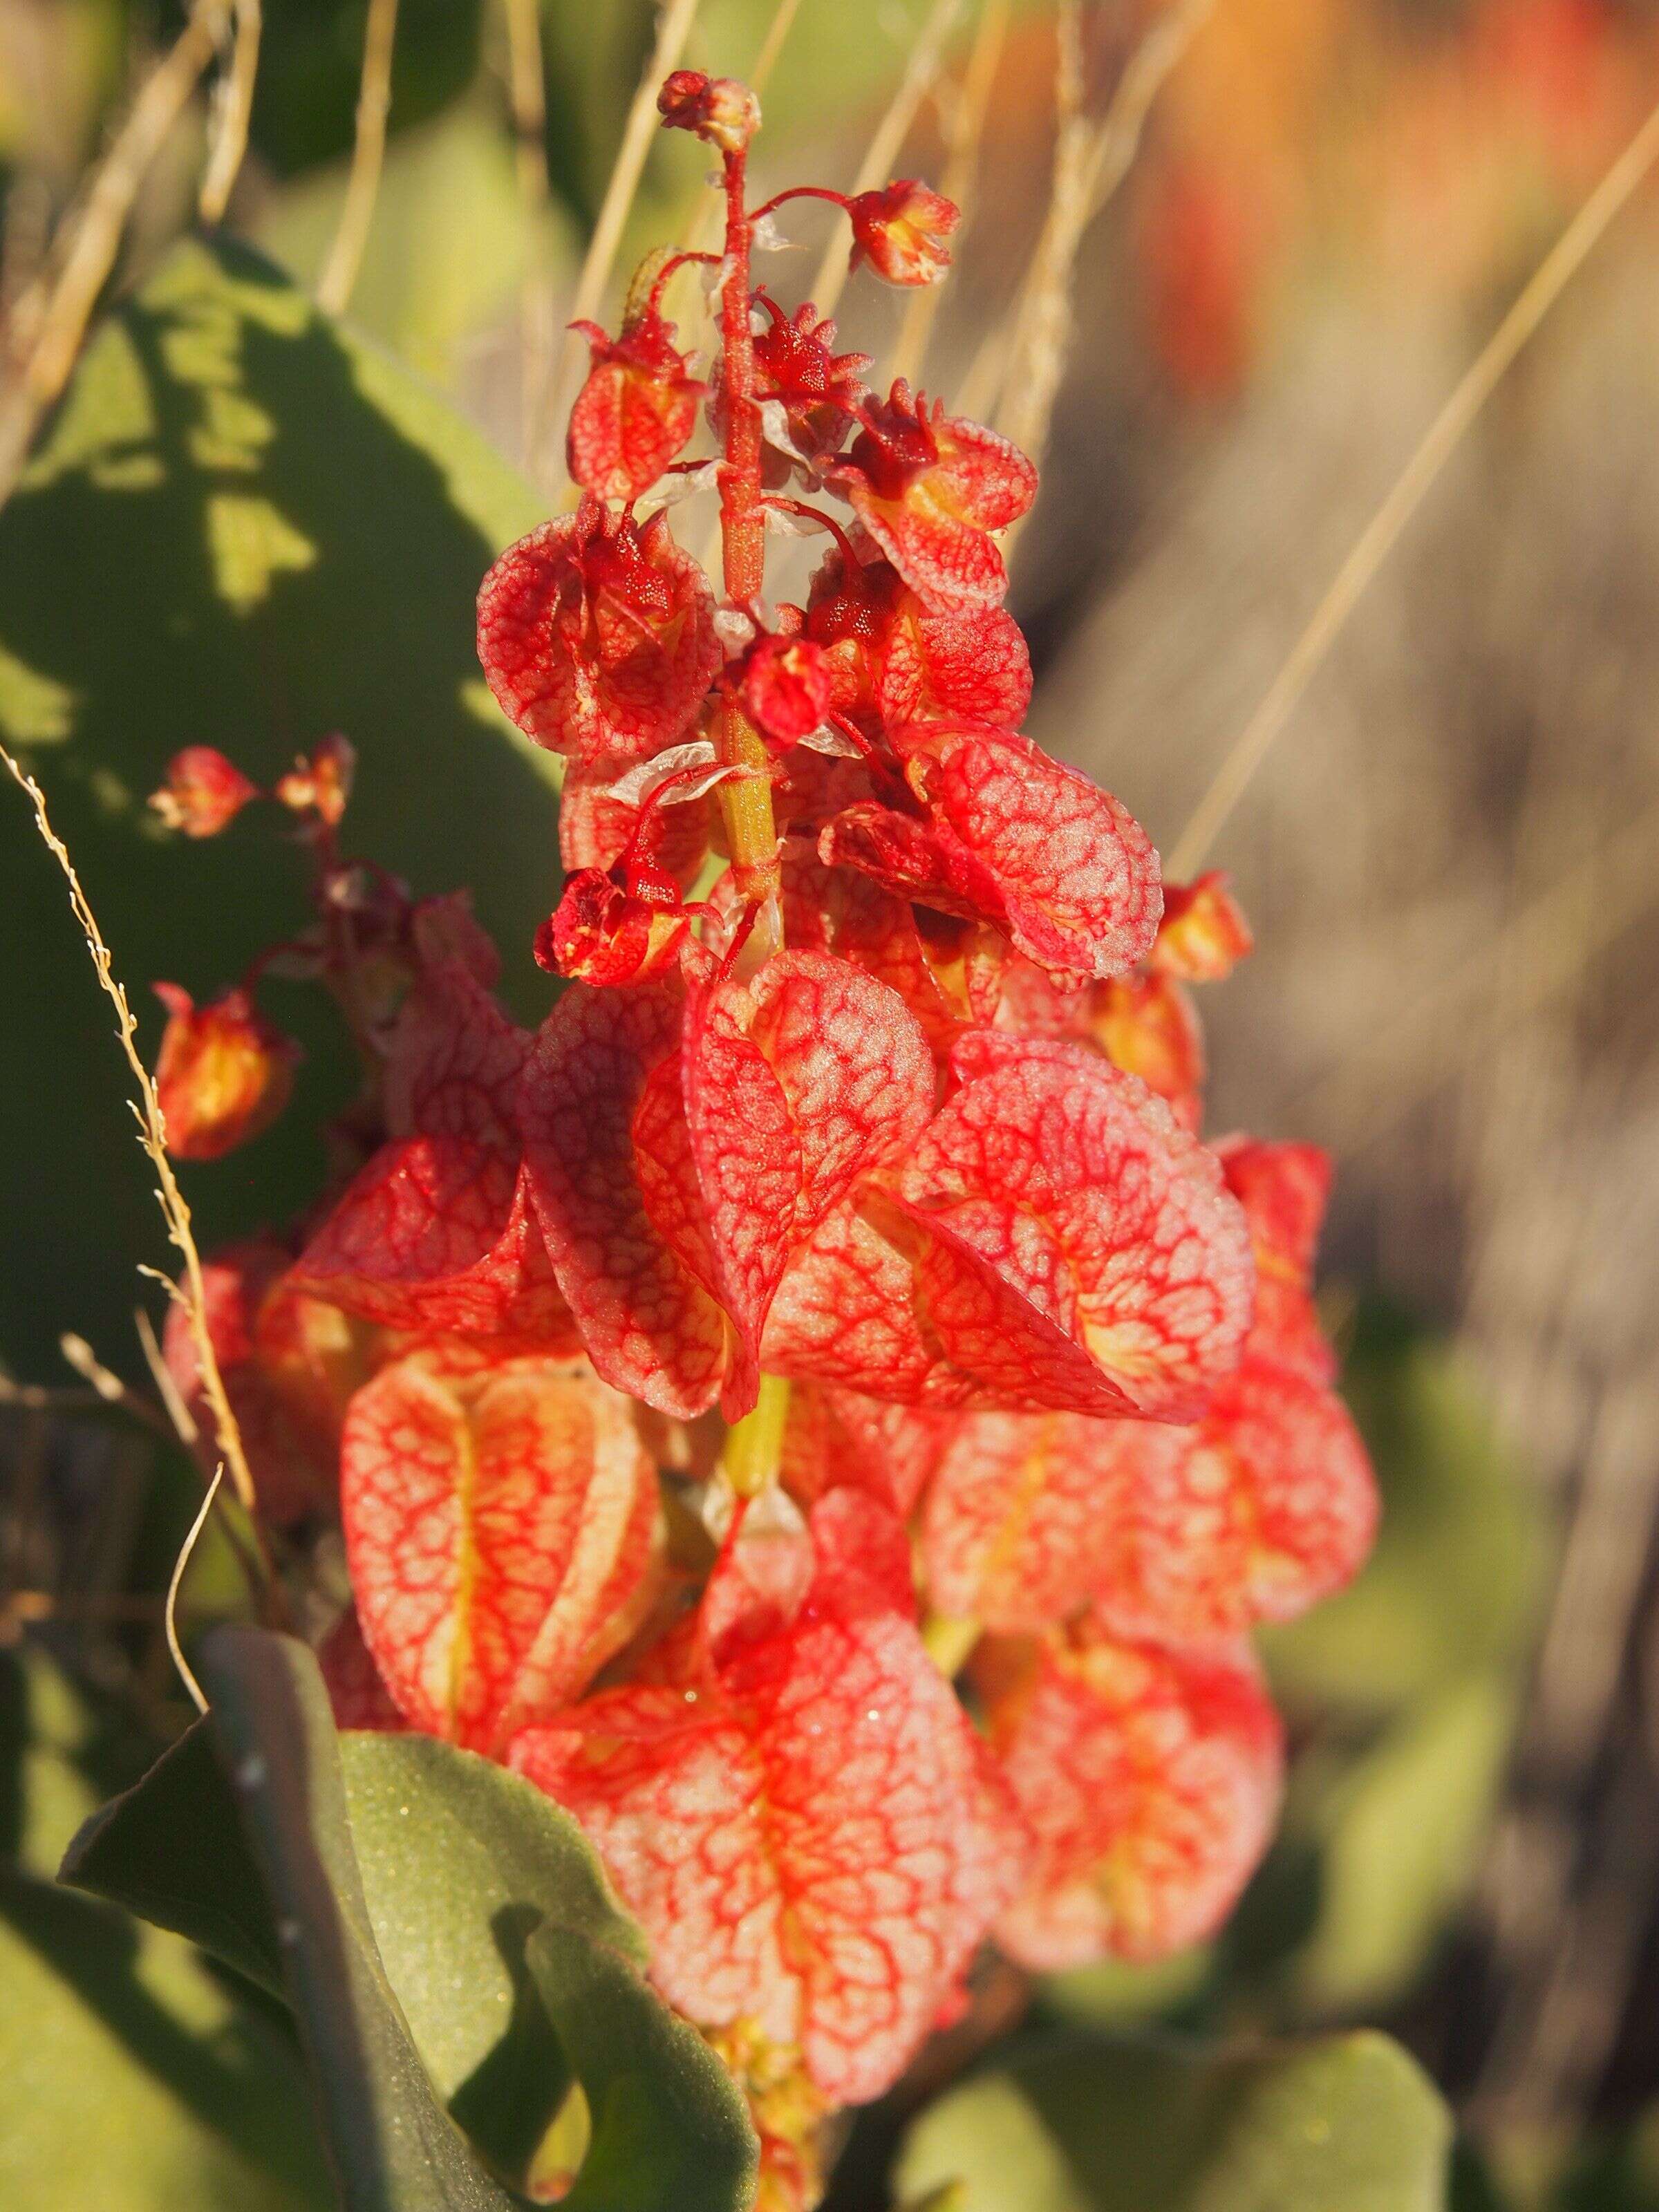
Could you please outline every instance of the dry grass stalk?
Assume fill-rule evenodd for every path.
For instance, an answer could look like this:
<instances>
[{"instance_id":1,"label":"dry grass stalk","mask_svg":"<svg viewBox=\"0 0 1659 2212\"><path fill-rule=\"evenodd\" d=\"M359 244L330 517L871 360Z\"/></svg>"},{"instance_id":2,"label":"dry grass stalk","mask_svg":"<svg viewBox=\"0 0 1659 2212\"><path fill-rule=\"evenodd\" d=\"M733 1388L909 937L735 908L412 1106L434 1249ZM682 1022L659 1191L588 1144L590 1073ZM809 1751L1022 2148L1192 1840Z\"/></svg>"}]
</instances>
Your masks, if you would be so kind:
<instances>
[{"instance_id":1,"label":"dry grass stalk","mask_svg":"<svg viewBox=\"0 0 1659 2212\"><path fill-rule=\"evenodd\" d=\"M258 1528L256 1491L235 1416L229 1402L208 1323L202 1263L193 1233L189 1206L179 1186L167 1148L165 1124L155 1083L137 1048L137 1027L125 987L113 972L112 960L65 845L52 828L41 787L3 745L0 745L0 761L32 803L39 832L64 873L75 916L87 943L100 986L114 1008L119 1042L138 1094L131 1103L143 1148L155 1176L156 1193L171 1242L180 1255L184 1272L183 1283L171 1287L187 1314L204 1394L213 1413L216 1442L236 1496Z\"/></svg>"},{"instance_id":2,"label":"dry grass stalk","mask_svg":"<svg viewBox=\"0 0 1659 2212\"><path fill-rule=\"evenodd\" d=\"M950 119L947 161L938 188L962 210L962 220L952 240L957 259L972 216L972 197L990 99L1003 53L1011 12L1009 0L987 0ZM943 298L943 287L936 283L917 288L908 301L892 359L893 374L915 384L921 378L933 325Z\"/></svg>"},{"instance_id":3,"label":"dry grass stalk","mask_svg":"<svg viewBox=\"0 0 1659 2212\"><path fill-rule=\"evenodd\" d=\"M514 140L516 176L526 219L526 268L521 292L522 420L521 448L526 457L535 454L542 442L556 352L554 311L550 279L543 262L550 207L550 191L546 152L546 112L544 71L538 0L501 0L507 43L509 106Z\"/></svg>"},{"instance_id":4,"label":"dry grass stalk","mask_svg":"<svg viewBox=\"0 0 1659 2212\"><path fill-rule=\"evenodd\" d=\"M570 320L595 320L599 313L658 123L657 94L662 80L678 66L697 14L699 0L666 0L659 20L657 37L635 95L574 293ZM541 434L544 447L574 400L585 342L577 332L567 331L557 377ZM532 452L528 458L533 471L550 474L553 465L545 453Z\"/></svg>"},{"instance_id":5,"label":"dry grass stalk","mask_svg":"<svg viewBox=\"0 0 1659 2212\"><path fill-rule=\"evenodd\" d=\"M850 192L855 194L872 190L888 180L910 129L941 68L945 46L961 11L963 0L934 0L913 46L902 79L872 136ZM850 270L844 234L837 219L836 233L824 251L807 295L822 315L832 315Z\"/></svg>"},{"instance_id":6,"label":"dry grass stalk","mask_svg":"<svg viewBox=\"0 0 1659 2212\"><path fill-rule=\"evenodd\" d=\"M1554 999L1581 977L1588 961L1638 921L1659 897L1653 860L1659 842L1659 801L1655 801L1620 832L1599 845L1531 901L1500 932L1441 976L1434 987L1370 1032L1364 1046L1291 1103L1312 1126L1338 1130L1345 1158L1385 1135L1453 1073L1440 1045L1449 1026L1463 1033L1491 998L1494 973L1509 967L1518 979L1500 1012L1505 1025L1516 1024Z\"/></svg>"},{"instance_id":7,"label":"dry grass stalk","mask_svg":"<svg viewBox=\"0 0 1659 2212\"><path fill-rule=\"evenodd\" d=\"M1360 599L1486 403L1577 271L1659 158L1659 108L1656 104L1547 255L1431 424L1418 447L1345 560L1258 708L1220 765L1168 860L1167 872L1174 881L1188 878L1200 866Z\"/></svg>"},{"instance_id":8,"label":"dry grass stalk","mask_svg":"<svg viewBox=\"0 0 1659 2212\"><path fill-rule=\"evenodd\" d=\"M960 410L977 419L990 419L1005 393L1018 392L1027 370L1021 358L1028 350L1027 333L1057 321L1063 337L1070 334L1069 303L1078 250L1089 228L1110 200L1134 163L1156 95L1213 9L1215 0L1176 0L1148 28L1126 64L1110 101L1094 131L1076 187L1057 154L1054 191L1036 258L1009 315L986 334L961 386ZM1048 417L1065 366L1064 352L1051 349L1043 372L1049 386L1045 409L1027 434L1046 445ZM1058 296L1059 312L1044 307L1045 294Z\"/></svg>"},{"instance_id":9,"label":"dry grass stalk","mask_svg":"<svg viewBox=\"0 0 1659 2212\"><path fill-rule=\"evenodd\" d=\"M383 166L398 0L369 0L354 143L347 186L338 223L317 289L319 304L331 315L343 313L356 283L369 233Z\"/></svg>"},{"instance_id":10,"label":"dry grass stalk","mask_svg":"<svg viewBox=\"0 0 1659 2212\"><path fill-rule=\"evenodd\" d=\"M39 311L38 329L21 374L0 413L0 504L15 487L39 422L67 384L94 306L112 268L127 222L145 177L212 59L228 18L228 0L199 0L175 44L147 77L92 181L80 211L67 230L68 244Z\"/></svg>"},{"instance_id":11,"label":"dry grass stalk","mask_svg":"<svg viewBox=\"0 0 1659 2212\"><path fill-rule=\"evenodd\" d=\"M779 3L747 81L757 96L763 94L778 61L799 11L800 0L779 0Z\"/></svg>"},{"instance_id":12,"label":"dry grass stalk","mask_svg":"<svg viewBox=\"0 0 1659 2212\"><path fill-rule=\"evenodd\" d=\"M217 226L223 219L246 155L262 30L261 0L234 0L234 45L228 70L216 89L209 157L200 189L198 208L203 223Z\"/></svg>"}]
</instances>

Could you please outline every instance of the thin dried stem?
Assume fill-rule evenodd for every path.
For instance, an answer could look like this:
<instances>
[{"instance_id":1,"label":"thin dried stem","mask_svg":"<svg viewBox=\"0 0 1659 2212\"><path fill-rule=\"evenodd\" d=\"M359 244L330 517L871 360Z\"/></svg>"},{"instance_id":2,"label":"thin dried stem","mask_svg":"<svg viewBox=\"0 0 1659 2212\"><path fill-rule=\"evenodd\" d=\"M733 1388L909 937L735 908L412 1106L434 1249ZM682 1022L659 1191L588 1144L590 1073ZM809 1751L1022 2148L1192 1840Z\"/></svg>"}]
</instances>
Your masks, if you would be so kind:
<instances>
[{"instance_id":1,"label":"thin dried stem","mask_svg":"<svg viewBox=\"0 0 1659 2212\"><path fill-rule=\"evenodd\" d=\"M1214 0L1176 0L1149 27L1123 69L1110 101L1093 131L1079 175L1074 181L1056 155L1054 192L1038 251L1010 314L985 335L959 390L959 410L976 419L990 419L1004 393L1018 391L1022 372L1016 368L1017 356L1026 349L1026 331L1054 319L1041 311L1044 289L1059 291L1064 337L1069 336L1069 303L1078 250L1085 235L1127 177L1139 153L1151 108L1159 91L1213 9ZM1045 372L1049 386L1045 411L1033 435L1046 444L1048 419L1065 365L1063 344Z\"/></svg>"},{"instance_id":2,"label":"thin dried stem","mask_svg":"<svg viewBox=\"0 0 1659 2212\"><path fill-rule=\"evenodd\" d=\"M501 0L508 52L508 96L514 139L516 175L526 217L526 267L521 292L522 450L526 456L535 455L542 444L556 354L551 278L544 263L551 203L546 151L546 115L544 69L538 0Z\"/></svg>"},{"instance_id":3,"label":"thin dried stem","mask_svg":"<svg viewBox=\"0 0 1659 2212\"><path fill-rule=\"evenodd\" d=\"M199 193L199 214L204 224L218 225L223 219L246 155L262 30L261 0L234 0L234 43L229 68L216 88L209 157Z\"/></svg>"},{"instance_id":4,"label":"thin dried stem","mask_svg":"<svg viewBox=\"0 0 1659 2212\"><path fill-rule=\"evenodd\" d=\"M125 987L113 972L112 960L65 845L52 828L41 787L3 745L0 745L0 761L32 803L40 834L64 875L75 917L86 941L100 986L115 1010L118 1039L138 1094L133 1103L143 1146L155 1172L157 1194L170 1240L183 1260L184 1281L178 1288L189 1319L203 1392L213 1413L216 1440L235 1494L258 1528L255 1487L234 1413L231 1408L208 1324L204 1274L187 1203L179 1186L167 1148L165 1123L155 1085L137 1048L136 1024ZM262 1557L261 1565L269 1580L269 1562Z\"/></svg>"},{"instance_id":5,"label":"thin dried stem","mask_svg":"<svg viewBox=\"0 0 1659 2212\"><path fill-rule=\"evenodd\" d=\"M167 1364L149 1311L141 1305L134 1310L135 1329L149 1370L174 1434L187 1449L193 1449L199 1438L199 1430Z\"/></svg>"},{"instance_id":6,"label":"thin dried stem","mask_svg":"<svg viewBox=\"0 0 1659 2212\"><path fill-rule=\"evenodd\" d=\"M1567 285L1659 158L1659 104L1656 106L1534 273L1431 425L1407 465L1347 556L1261 703L1223 762L1170 856L1167 872L1173 880L1185 880L1200 866L1361 597L1485 404Z\"/></svg>"},{"instance_id":7,"label":"thin dried stem","mask_svg":"<svg viewBox=\"0 0 1659 2212\"><path fill-rule=\"evenodd\" d=\"M912 48L902 77L872 138L851 190L854 195L875 188L888 179L910 129L940 70L945 42L961 11L962 0L934 0ZM849 271L848 252L837 221L837 234L826 247L808 294L823 316L833 313Z\"/></svg>"},{"instance_id":8,"label":"thin dried stem","mask_svg":"<svg viewBox=\"0 0 1659 2212\"><path fill-rule=\"evenodd\" d=\"M368 237L384 161L398 0L369 0L351 163L340 219L316 290L319 305L331 315L343 313L355 289Z\"/></svg>"},{"instance_id":9,"label":"thin dried stem","mask_svg":"<svg viewBox=\"0 0 1659 2212\"><path fill-rule=\"evenodd\" d=\"M1089 188L1093 132L1083 108L1085 90L1081 14L1076 0L1066 0L1056 15L1055 142L1049 205L1025 288L1015 343L995 426L1039 464L1073 333L1073 282L1078 251L1090 217Z\"/></svg>"},{"instance_id":10,"label":"thin dried stem","mask_svg":"<svg viewBox=\"0 0 1659 2212\"><path fill-rule=\"evenodd\" d=\"M97 1399L106 1405L117 1406L143 1425L161 1433L171 1443L174 1432L161 1412L131 1389L123 1379L100 1362L87 1340L74 1333L65 1333L59 1337L59 1352L68 1365L88 1384Z\"/></svg>"},{"instance_id":11,"label":"thin dried stem","mask_svg":"<svg viewBox=\"0 0 1659 2212\"><path fill-rule=\"evenodd\" d=\"M779 4L747 81L757 97L762 94L779 59L799 10L800 0L779 0Z\"/></svg>"},{"instance_id":12,"label":"thin dried stem","mask_svg":"<svg viewBox=\"0 0 1659 2212\"><path fill-rule=\"evenodd\" d=\"M1011 10L1009 0L986 0L951 119L946 163L938 188L961 210L961 220L952 240L957 258L972 219L974 190L988 106L1005 46ZM915 385L921 379L929 341L943 296L943 286L935 283L916 288L908 301L892 359L892 373Z\"/></svg>"},{"instance_id":13,"label":"thin dried stem","mask_svg":"<svg viewBox=\"0 0 1659 2212\"><path fill-rule=\"evenodd\" d=\"M21 376L0 412L0 504L14 488L40 421L68 382L95 303L112 269L127 222L145 177L215 54L227 17L228 0L199 0L174 45L146 79L97 172L70 230L66 251L40 311L38 329Z\"/></svg>"},{"instance_id":14,"label":"thin dried stem","mask_svg":"<svg viewBox=\"0 0 1659 2212\"><path fill-rule=\"evenodd\" d=\"M700 0L667 0L659 17L657 38L635 93L576 288L571 320L596 319L605 297L658 122L657 94L661 81L678 67L696 18ZM579 333L567 332L544 439L566 415L572 402L584 343ZM549 467L544 455L531 454L532 467Z\"/></svg>"},{"instance_id":15,"label":"thin dried stem","mask_svg":"<svg viewBox=\"0 0 1659 2212\"><path fill-rule=\"evenodd\" d=\"M183 1579L225 1474L225 1467L221 1462L211 1478L200 1506L175 1560L167 1591L163 1613L163 1623L167 1646L175 1667L199 1714L207 1714L208 1701L184 1655L177 1628L177 1602Z\"/></svg>"}]
</instances>

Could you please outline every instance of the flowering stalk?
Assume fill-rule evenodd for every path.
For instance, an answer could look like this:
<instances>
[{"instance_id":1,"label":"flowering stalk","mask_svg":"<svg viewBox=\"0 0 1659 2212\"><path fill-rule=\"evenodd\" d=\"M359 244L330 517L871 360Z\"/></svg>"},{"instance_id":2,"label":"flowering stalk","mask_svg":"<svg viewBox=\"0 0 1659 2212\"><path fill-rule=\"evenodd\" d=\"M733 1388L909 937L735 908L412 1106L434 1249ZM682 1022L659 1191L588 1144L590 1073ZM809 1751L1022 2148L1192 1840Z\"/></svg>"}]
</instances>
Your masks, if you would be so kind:
<instances>
[{"instance_id":1,"label":"flowering stalk","mask_svg":"<svg viewBox=\"0 0 1659 2212\"><path fill-rule=\"evenodd\" d=\"M799 2212L817 2199L826 2115L886 2090L935 2025L956 2016L984 1941L1033 1969L1163 1954L1216 1928L1264 1848L1281 1784L1281 1733L1246 1639L1341 1584L1370 1543L1375 1498L1309 1292L1328 1170L1311 1147L1203 1137L1203 1036L1193 997L1249 951L1249 931L1222 877L1166 886L1149 838L1121 805L1022 733L1032 681L996 539L1032 505L1036 471L1008 441L895 380L882 398L810 301L788 309L752 285L744 173L759 110L744 87L681 71L662 88L662 117L720 151L727 202L719 360L703 381L662 313L676 256L644 264L615 335L597 327L568 443L582 504L507 550L479 592L479 655L496 698L530 738L563 753L562 893L534 949L568 986L531 1036L495 1000L496 955L458 899L421 900L335 851L349 758L321 747L276 793L308 825L319 918L285 951L347 1007L372 1077L336 1144L341 1182L298 1231L218 1254L210 1271L216 1349L271 1516L307 1532L338 1515L353 1596L323 1652L342 1724L424 1730L507 1764L579 1820L653 1942L652 1976L742 2083L761 2142L766 2212ZM163 1072L169 1127L216 1155L282 1104L287 1064L252 1004L253 978L213 1009L179 998ZM899 285L939 277L955 210L904 179L851 198L811 187L848 214L856 264ZM160 809L189 835L223 834L259 793L198 748L177 764ZM641 501L660 484L711 470L721 501L720 590ZM768 514L822 526L824 553L800 606L763 599ZM189 1344L170 1334L167 1355L186 1399L198 1389ZM704 410L719 452L684 459Z\"/></svg>"}]
</instances>

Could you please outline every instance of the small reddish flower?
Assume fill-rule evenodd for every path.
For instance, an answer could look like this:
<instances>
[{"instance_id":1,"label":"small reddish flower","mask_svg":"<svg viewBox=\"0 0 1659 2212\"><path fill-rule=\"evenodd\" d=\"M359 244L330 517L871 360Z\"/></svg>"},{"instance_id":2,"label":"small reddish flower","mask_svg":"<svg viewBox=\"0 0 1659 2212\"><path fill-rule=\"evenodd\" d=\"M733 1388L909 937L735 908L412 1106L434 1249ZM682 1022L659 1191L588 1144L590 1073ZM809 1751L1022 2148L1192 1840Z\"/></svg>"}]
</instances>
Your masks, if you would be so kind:
<instances>
[{"instance_id":1,"label":"small reddish flower","mask_svg":"<svg viewBox=\"0 0 1659 2212\"><path fill-rule=\"evenodd\" d=\"M154 990L168 1012L154 1077L171 1153L181 1159L206 1160L220 1158L263 1132L278 1117L290 1094L300 1048L261 1016L247 992L235 988L199 1009L181 986L162 981Z\"/></svg>"},{"instance_id":2,"label":"small reddish flower","mask_svg":"<svg viewBox=\"0 0 1659 2212\"><path fill-rule=\"evenodd\" d=\"M150 796L149 803L166 826L198 839L213 836L224 829L246 805L260 795L258 788L219 750L205 744L180 749L168 762L164 783Z\"/></svg>"},{"instance_id":3,"label":"small reddish flower","mask_svg":"<svg viewBox=\"0 0 1659 2212\"><path fill-rule=\"evenodd\" d=\"M595 768L572 767L566 775L559 799L560 852L564 868L571 873L584 868L608 872L627 855L650 866L656 875L684 894L701 871L708 851L714 820L713 803L707 793L690 801L654 805L642 830L640 803L616 793L614 769L605 765Z\"/></svg>"},{"instance_id":4,"label":"small reddish flower","mask_svg":"<svg viewBox=\"0 0 1659 2212\"><path fill-rule=\"evenodd\" d=\"M343 817L350 793L356 769L356 749L343 734L334 733L321 739L308 757L303 757L276 783L274 796L295 812L311 811L328 828L337 827Z\"/></svg>"},{"instance_id":5,"label":"small reddish flower","mask_svg":"<svg viewBox=\"0 0 1659 2212\"><path fill-rule=\"evenodd\" d=\"M478 653L493 693L507 714L536 741L580 764L644 759L677 740L692 722L724 658L714 627L713 592L698 563L675 544L661 513L641 526L606 509L589 495L575 515L544 524L502 555L486 576L478 601Z\"/></svg>"},{"instance_id":6,"label":"small reddish flower","mask_svg":"<svg viewBox=\"0 0 1659 2212\"><path fill-rule=\"evenodd\" d=\"M808 638L764 635L757 641L744 658L738 680L744 712L770 743L782 750L796 744L822 726L830 706L830 674L823 649Z\"/></svg>"},{"instance_id":7,"label":"small reddish flower","mask_svg":"<svg viewBox=\"0 0 1659 2212\"><path fill-rule=\"evenodd\" d=\"M1202 1032L1190 999L1182 987L1161 972L1142 972L1111 978L1094 987L1078 1025L1080 1031L1098 1046L1115 1066L1137 1077L1166 1101L1183 1125L1196 1131L1200 1122L1206 1066Z\"/></svg>"},{"instance_id":8,"label":"small reddish flower","mask_svg":"<svg viewBox=\"0 0 1659 2212\"><path fill-rule=\"evenodd\" d=\"M711 77L696 70L678 70L669 75L660 88L657 103L664 127L689 131L728 155L738 155L745 149L760 125L760 107L754 94L738 80Z\"/></svg>"},{"instance_id":9,"label":"small reddish flower","mask_svg":"<svg viewBox=\"0 0 1659 2212\"><path fill-rule=\"evenodd\" d=\"M351 1401L341 1449L342 1520L362 1636L397 1707L415 1727L479 1751L498 1750L516 1729L556 1712L631 1635L652 1602L660 1511L657 1480L626 1402L584 1370L547 1358L523 1358L496 1364L420 1352L388 1367Z\"/></svg>"},{"instance_id":10,"label":"small reddish flower","mask_svg":"<svg viewBox=\"0 0 1659 2212\"><path fill-rule=\"evenodd\" d=\"M678 904L643 897L611 873L592 868L580 870L568 879L557 908L538 932L533 950L537 963L547 971L599 986L620 987L641 981L665 970L675 959L687 936L690 920Z\"/></svg>"},{"instance_id":11,"label":"small reddish flower","mask_svg":"<svg viewBox=\"0 0 1659 2212\"><path fill-rule=\"evenodd\" d=\"M866 260L885 282L902 287L922 286L936 282L950 266L951 256L943 241L957 227L961 213L956 204L914 179L901 179L853 197L846 206L854 233L852 265L855 270Z\"/></svg>"},{"instance_id":12,"label":"small reddish flower","mask_svg":"<svg viewBox=\"0 0 1659 2212\"><path fill-rule=\"evenodd\" d=\"M720 2030L741 2021L771 2043L798 2048L811 2081L838 2104L879 2095L917 2049L991 1920L1020 1881L1025 1841L960 1705L927 1655L914 1622L903 1530L871 1499L841 1490L813 1510L800 1576L749 1572L743 1553L783 1534L760 1530L757 1508L740 1514L703 1601L700 1650L678 1682L608 1691L514 1741L510 1762L580 1820L652 1940L651 1975L672 2004L701 2025Z\"/></svg>"},{"instance_id":13,"label":"small reddish flower","mask_svg":"<svg viewBox=\"0 0 1659 2212\"><path fill-rule=\"evenodd\" d=\"M836 478L881 551L929 606L999 602L1006 591L1006 570L989 533L1006 528L1028 511L1036 494L1036 471L1012 443L979 424L946 416L938 401L932 409L898 379L886 403L867 405L861 418L864 426Z\"/></svg>"},{"instance_id":14,"label":"small reddish flower","mask_svg":"<svg viewBox=\"0 0 1659 2212\"><path fill-rule=\"evenodd\" d=\"M1164 912L1149 963L1157 973L1187 983L1223 980L1253 948L1253 938L1244 915L1231 894L1224 872L1210 872L1188 886L1164 885Z\"/></svg>"},{"instance_id":15,"label":"small reddish flower","mask_svg":"<svg viewBox=\"0 0 1659 2212\"><path fill-rule=\"evenodd\" d=\"M905 738L914 746L905 771L910 788L927 811L924 819L872 802L854 805L836 817L821 834L820 852L826 865L858 867L897 894L948 914L993 922L1028 959L1065 975L1105 977L1131 968L1150 948L1161 908L1157 858L1144 831L1122 805L1089 779L1049 758L1026 741L995 732L933 734L926 724Z\"/></svg>"},{"instance_id":16,"label":"small reddish flower","mask_svg":"<svg viewBox=\"0 0 1659 2212\"><path fill-rule=\"evenodd\" d=\"M1029 1887L997 1923L996 1942L1013 1960L1036 1972L1064 1971L1114 1954L1140 1961L1164 1957L1209 1936L1231 1908L1267 1844L1281 1795L1282 1730L1246 1647L1200 1656L1111 1636L1090 1618L1037 1646L990 1650L975 1661L993 1749L1018 1805L1036 1836L1035 1871Z\"/></svg>"},{"instance_id":17,"label":"small reddish flower","mask_svg":"<svg viewBox=\"0 0 1659 2212\"><path fill-rule=\"evenodd\" d=\"M631 502L656 482L692 436L703 383L690 374L686 358L672 343L672 327L649 305L627 323L614 342L599 325L586 321L572 325L589 339L592 364L569 418L567 451L572 480L601 500Z\"/></svg>"},{"instance_id":18,"label":"small reddish flower","mask_svg":"<svg viewBox=\"0 0 1659 2212\"><path fill-rule=\"evenodd\" d=\"M754 338L755 392L763 406L774 401L783 410L789 443L798 455L815 466L838 449L866 394L860 376L871 365L871 357L856 352L835 353L836 323L818 317L810 301L797 308L792 319L763 289L756 294L756 302L769 319Z\"/></svg>"}]
</instances>

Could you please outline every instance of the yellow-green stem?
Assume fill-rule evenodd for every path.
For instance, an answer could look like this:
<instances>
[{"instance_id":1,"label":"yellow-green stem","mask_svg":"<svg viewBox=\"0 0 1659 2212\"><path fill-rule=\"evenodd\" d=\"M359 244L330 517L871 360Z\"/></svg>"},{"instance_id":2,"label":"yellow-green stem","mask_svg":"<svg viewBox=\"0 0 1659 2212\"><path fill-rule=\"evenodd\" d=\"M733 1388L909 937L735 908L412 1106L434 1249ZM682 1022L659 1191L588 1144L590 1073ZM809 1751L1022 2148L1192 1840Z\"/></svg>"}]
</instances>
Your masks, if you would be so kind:
<instances>
[{"instance_id":1,"label":"yellow-green stem","mask_svg":"<svg viewBox=\"0 0 1659 2212\"><path fill-rule=\"evenodd\" d=\"M941 1673L950 1679L954 1678L966 1662L982 1633L981 1622L970 1618L956 1618L937 1613L929 1616L922 1627L923 1640L929 1655Z\"/></svg>"},{"instance_id":2,"label":"yellow-green stem","mask_svg":"<svg viewBox=\"0 0 1659 2212\"><path fill-rule=\"evenodd\" d=\"M791 1386L787 1379L769 1374L761 1376L757 1404L729 1430L721 1459L726 1476L737 1495L748 1498L757 1496L776 1480L780 1469Z\"/></svg>"}]
</instances>

